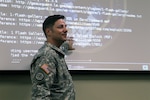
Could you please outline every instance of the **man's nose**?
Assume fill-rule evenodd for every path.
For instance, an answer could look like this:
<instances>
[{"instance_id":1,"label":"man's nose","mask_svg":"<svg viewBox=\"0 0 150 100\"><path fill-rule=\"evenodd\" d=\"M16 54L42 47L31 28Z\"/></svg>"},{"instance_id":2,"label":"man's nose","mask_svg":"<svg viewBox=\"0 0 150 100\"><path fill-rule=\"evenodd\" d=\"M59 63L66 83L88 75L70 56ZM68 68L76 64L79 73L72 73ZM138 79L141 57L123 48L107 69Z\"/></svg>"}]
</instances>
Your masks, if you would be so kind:
<instances>
[{"instance_id":1,"label":"man's nose","mask_svg":"<svg viewBox=\"0 0 150 100\"><path fill-rule=\"evenodd\" d=\"M65 26L64 31L65 34L66 32L67 34L68 30Z\"/></svg>"}]
</instances>

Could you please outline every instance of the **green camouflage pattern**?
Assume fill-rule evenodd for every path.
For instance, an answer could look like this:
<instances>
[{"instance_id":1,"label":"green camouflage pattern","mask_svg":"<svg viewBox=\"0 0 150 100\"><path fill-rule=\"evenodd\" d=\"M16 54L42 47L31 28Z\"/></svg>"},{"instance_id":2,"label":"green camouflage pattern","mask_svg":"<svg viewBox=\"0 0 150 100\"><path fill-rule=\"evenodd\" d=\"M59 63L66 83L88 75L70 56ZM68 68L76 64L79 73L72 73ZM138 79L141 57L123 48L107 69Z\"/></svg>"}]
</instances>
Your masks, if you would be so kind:
<instances>
[{"instance_id":1,"label":"green camouflage pattern","mask_svg":"<svg viewBox=\"0 0 150 100\"><path fill-rule=\"evenodd\" d=\"M45 44L40 48L38 52L34 57L31 64L30 70L32 85L32 100L75 100L75 94L74 87L73 83L72 78L68 70L68 68L64 58L65 55L63 51L55 46L54 46L49 43L45 42ZM66 43L64 43L64 48L62 45L61 49L62 47L66 52L65 48L66 50L68 47ZM48 71L46 71L41 68L45 63L47 68L46 70Z\"/></svg>"}]
</instances>

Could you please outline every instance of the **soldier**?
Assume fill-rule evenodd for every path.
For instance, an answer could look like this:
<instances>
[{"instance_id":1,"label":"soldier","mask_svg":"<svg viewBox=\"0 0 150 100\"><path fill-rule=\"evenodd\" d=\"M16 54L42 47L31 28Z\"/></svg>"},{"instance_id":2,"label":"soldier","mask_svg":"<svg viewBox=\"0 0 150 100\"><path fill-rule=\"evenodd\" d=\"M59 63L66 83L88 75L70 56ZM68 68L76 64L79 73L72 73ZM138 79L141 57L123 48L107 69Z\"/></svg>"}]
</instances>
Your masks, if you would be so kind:
<instances>
[{"instance_id":1,"label":"soldier","mask_svg":"<svg viewBox=\"0 0 150 100\"><path fill-rule=\"evenodd\" d=\"M65 22L65 17L62 15L51 15L53 16L48 16L43 23L43 31L47 39L44 44L38 51L38 52L34 57L31 64L30 71L32 83L32 100L75 100L75 92L73 83L72 78L68 70L64 57L65 55L63 51L69 50L71 49L72 50L75 48L72 48L72 42L68 42L67 39L67 26ZM62 48L63 48L63 50L59 49Z\"/></svg>"}]
</instances>

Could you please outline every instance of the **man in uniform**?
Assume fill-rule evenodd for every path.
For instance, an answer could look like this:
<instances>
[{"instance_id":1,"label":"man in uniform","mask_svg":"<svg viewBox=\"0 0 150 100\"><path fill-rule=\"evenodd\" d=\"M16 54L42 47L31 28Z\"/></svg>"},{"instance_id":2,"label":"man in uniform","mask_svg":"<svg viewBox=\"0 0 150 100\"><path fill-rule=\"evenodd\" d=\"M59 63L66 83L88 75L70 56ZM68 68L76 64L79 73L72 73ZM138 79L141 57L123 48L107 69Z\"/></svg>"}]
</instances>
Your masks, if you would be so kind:
<instances>
[{"instance_id":1,"label":"man in uniform","mask_svg":"<svg viewBox=\"0 0 150 100\"><path fill-rule=\"evenodd\" d=\"M53 16L48 16L43 23L43 31L47 39L44 44L38 51L38 52L34 57L31 64L30 69L31 78L32 82L32 100L75 100L75 92L73 83L72 78L69 72L64 58L65 54L64 53L68 50L73 50L72 46L72 42L69 41L68 43L67 38L67 26L65 22L65 17L62 15L51 15Z\"/></svg>"}]
</instances>

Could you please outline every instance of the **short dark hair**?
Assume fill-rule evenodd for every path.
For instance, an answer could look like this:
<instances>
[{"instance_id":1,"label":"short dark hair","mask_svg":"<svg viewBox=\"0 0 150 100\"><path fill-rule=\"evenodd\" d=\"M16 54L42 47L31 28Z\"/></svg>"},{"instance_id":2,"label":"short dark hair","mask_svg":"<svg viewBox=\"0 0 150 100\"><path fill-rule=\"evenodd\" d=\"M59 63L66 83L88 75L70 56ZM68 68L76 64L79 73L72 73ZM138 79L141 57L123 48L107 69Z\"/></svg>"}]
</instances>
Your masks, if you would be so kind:
<instances>
[{"instance_id":1,"label":"short dark hair","mask_svg":"<svg viewBox=\"0 0 150 100\"><path fill-rule=\"evenodd\" d=\"M47 37L45 29L46 31L46 28L51 27L52 27L58 19L65 19L65 16L61 15L51 15L53 16L48 16L43 23L43 31L46 37Z\"/></svg>"}]
</instances>

